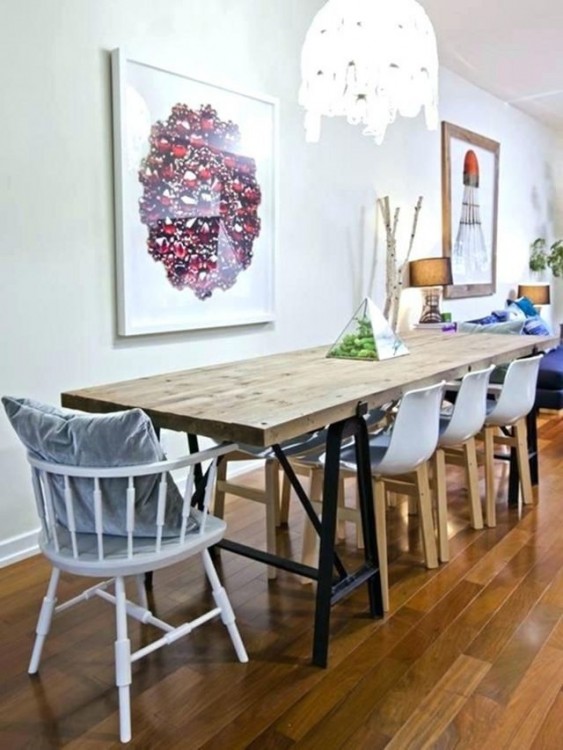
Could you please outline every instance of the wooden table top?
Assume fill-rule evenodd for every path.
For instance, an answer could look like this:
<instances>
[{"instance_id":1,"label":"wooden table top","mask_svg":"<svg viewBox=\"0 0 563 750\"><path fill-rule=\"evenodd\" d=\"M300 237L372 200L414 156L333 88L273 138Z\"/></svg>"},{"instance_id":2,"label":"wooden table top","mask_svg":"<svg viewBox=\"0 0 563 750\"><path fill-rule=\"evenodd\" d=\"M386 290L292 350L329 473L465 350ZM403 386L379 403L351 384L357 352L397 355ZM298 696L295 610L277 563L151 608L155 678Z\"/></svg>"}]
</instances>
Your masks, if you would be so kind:
<instances>
[{"instance_id":1,"label":"wooden table top","mask_svg":"<svg viewBox=\"0 0 563 750\"><path fill-rule=\"evenodd\" d=\"M218 440L268 446L354 415L359 401L372 408L399 397L407 390L462 376L468 370L506 362L515 358L550 348L558 343L557 337L484 334L475 335L416 330L403 336L410 355L379 362L325 358L329 347L325 346L195 369L157 375L62 393L62 406L93 412L106 412L136 407L142 408L159 427L189 432Z\"/></svg>"}]
</instances>

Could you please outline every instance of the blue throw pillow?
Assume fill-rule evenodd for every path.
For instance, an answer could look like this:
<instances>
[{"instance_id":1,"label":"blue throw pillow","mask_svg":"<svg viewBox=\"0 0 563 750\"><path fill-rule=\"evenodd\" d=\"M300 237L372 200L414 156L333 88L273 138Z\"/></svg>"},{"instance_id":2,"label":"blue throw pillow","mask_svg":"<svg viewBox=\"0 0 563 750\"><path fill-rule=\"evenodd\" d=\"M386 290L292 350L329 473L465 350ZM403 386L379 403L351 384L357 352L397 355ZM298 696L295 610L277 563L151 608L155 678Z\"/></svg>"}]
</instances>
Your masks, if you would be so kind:
<instances>
[{"instance_id":1,"label":"blue throw pillow","mask_svg":"<svg viewBox=\"0 0 563 750\"><path fill-rule=\"evenodd\" d=\"M481 318L471 320L466 322L474 323L481 325L488 325L507 321L509 318L509 314L507 310L493 310L490 314Z\"/></svg>"},{"instance_id":2,"label":"blue throw pillow","mask_svg":"<svg viewBox=\"0 0 563 750\"><path fill-rule=\"evenodd\" d=\"M134 409L107 414L91 414L55 407L29 399L3 397L2 402L9 420L20 439L32 456L52 463L88 467L114 467L144 464L164 460L165 456L150 420L142 410ZM159 476L138 477L135 483L136 490L134 535L140 537L155 536ZM104 533L121 536L126 535L126 507L125 502L127 479L105 479L100 482L104 501ZM88 479L75 479L72 483L75 499L75 522L77 531L87 533L95 532L92 490L94 484ZM164 532L166 536L175 536L180 528L183 500L174 482L169 477ZM57 519L63 526L68 526L64 496L64 478L56 477L54 484L53 500Z\"/></svg>"},{"instance_id":3,"label":"blue throw pillow","mask_svg":"<svg viewBox=\"0 0 563 750\"><path fill-rule=\"evenodd\" d=\"M493 324L498 322L498 319L492 314L477 319L473 319L467 322L472 324L481 325L488 325Z\"/></svg>"},{"instance_id":4,"label":"blue throw pillow","mask_svg":"<svg viewBox=\"0 0 563 750\"><path fill-rule=\"evenodd\" d=\"M508 321L510 316L509 315L508 310L504 309L500 310L496 310L492 311L491 315L499 322L504 322Z\"/></svg>"},{"instance_id":5,"label":"blue throw pillow","mask_svg":"<svg viewBox=\"0 0 563 750\"><path fill-rule=\"evenodd\" d=\"M533 317L529 317L524 322L523 333L533 335L550 335L551 331L547 323L538 314Z\"/></svg>"},{"instance_id":6,"label":"blue throw pillow","mask_svg":"<svg viewBox=\"0 0 563 750\"><path fill-rule=\"evenodd\" d=\"M526 317L536 317L538 313L535 307L529 298L524 296L515 300L514 302L524 313Z\"/></svg>"}]
</instances>

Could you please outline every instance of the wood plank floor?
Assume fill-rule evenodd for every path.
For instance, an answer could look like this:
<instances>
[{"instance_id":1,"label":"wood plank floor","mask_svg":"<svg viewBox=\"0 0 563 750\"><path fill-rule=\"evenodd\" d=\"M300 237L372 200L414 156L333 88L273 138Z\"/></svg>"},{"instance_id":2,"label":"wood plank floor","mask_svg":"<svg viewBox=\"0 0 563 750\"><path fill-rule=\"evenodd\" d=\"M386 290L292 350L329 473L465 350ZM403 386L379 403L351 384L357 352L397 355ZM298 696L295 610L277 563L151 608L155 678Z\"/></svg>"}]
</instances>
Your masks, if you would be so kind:
<instances>
[{"instance_id":1,"label":"wood plank floor","mask_svg":"<svg viewBox=\"0 0 563 750\"><path fill-rule=\"evenodd\" d=\"M541 483L534 506L521 512L505 507L507 468L499 464L498 528L479 531L470 530L463 477L458 469L449 469L451 561L434 571L424 570L416 518L407 516L405 503L389 510L391 613L382 621L367 618L367 592L360 590L333 609L329 669L310 667L313 603L312 586L303 586L291 574L280 572L276 581L268 582L262 565L223 551L217 565L229 592L250 657L248 665L239 665L221 624L211 624L134 666L132 695L133 747L280 750L294 748L315 750L395 748L559 750L563 745L563 420L551 414L540 420ZM0 571L0 748L118 748L117 694L113 682L113 612L101 600L91 601L58 616L47 642L39 678L26 675L36 617L50 570L39 555ZM210 598L199 568L189 563L155 574L154 607L157 614L178 623ZM263 506L232 498L228 503L229 536L258 546L264 543ZM289 527L279 533L279 544L289 555L299 556L303 514L293 501ZM352 525L339 549L350 564L362 557L355 547ZM146 643L156 634L132 622L133 647ZM63 575L60 599L77 593L80 581ZM260 472L251 477L259 485Z\"/></svg>"}]
</instances>

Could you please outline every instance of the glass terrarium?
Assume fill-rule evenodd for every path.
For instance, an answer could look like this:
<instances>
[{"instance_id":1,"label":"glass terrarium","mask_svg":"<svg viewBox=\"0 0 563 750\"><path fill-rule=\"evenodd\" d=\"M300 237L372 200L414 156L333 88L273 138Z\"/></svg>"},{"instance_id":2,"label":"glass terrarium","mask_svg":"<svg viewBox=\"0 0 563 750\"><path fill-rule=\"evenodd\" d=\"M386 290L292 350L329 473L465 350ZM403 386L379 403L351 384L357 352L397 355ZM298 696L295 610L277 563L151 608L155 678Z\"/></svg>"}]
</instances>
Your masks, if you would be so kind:
<instances>
[{"instance_id":1,"label":"glass terrarium","mask_svg":"<svg viewBox=\"0 0 563 750\"><path fill-rule=\"evenodd\" d=\"M409 353L403 341L393 331L383 314L370 298L366 297L356 311L329 351L327 357L371 361L383 360L404 355Z\"/></svg>"}]
</instances>

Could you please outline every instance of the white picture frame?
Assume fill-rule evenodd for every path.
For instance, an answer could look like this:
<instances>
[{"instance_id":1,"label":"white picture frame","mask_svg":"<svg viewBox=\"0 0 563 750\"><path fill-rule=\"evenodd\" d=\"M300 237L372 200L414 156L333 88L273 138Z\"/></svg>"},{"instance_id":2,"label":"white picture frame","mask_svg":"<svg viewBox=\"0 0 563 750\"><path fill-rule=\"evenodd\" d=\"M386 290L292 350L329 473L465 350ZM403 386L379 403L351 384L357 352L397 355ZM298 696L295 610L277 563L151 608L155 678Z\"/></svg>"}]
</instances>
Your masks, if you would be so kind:
<instances>
[{"instance_id":1,"label":"white picture frame","mask_svg":"<svg viewBox=\"0 0 563 750\"><path fill-rule=\"evenodd\" d=\"M237 91L129 58L123 49L112 50L112 72L115 194L116 206L117 332L120 337L273 322L275 314L274 277L276 248L277 198L278 105L276 98Z\"/></svg>"}]
</instances>

